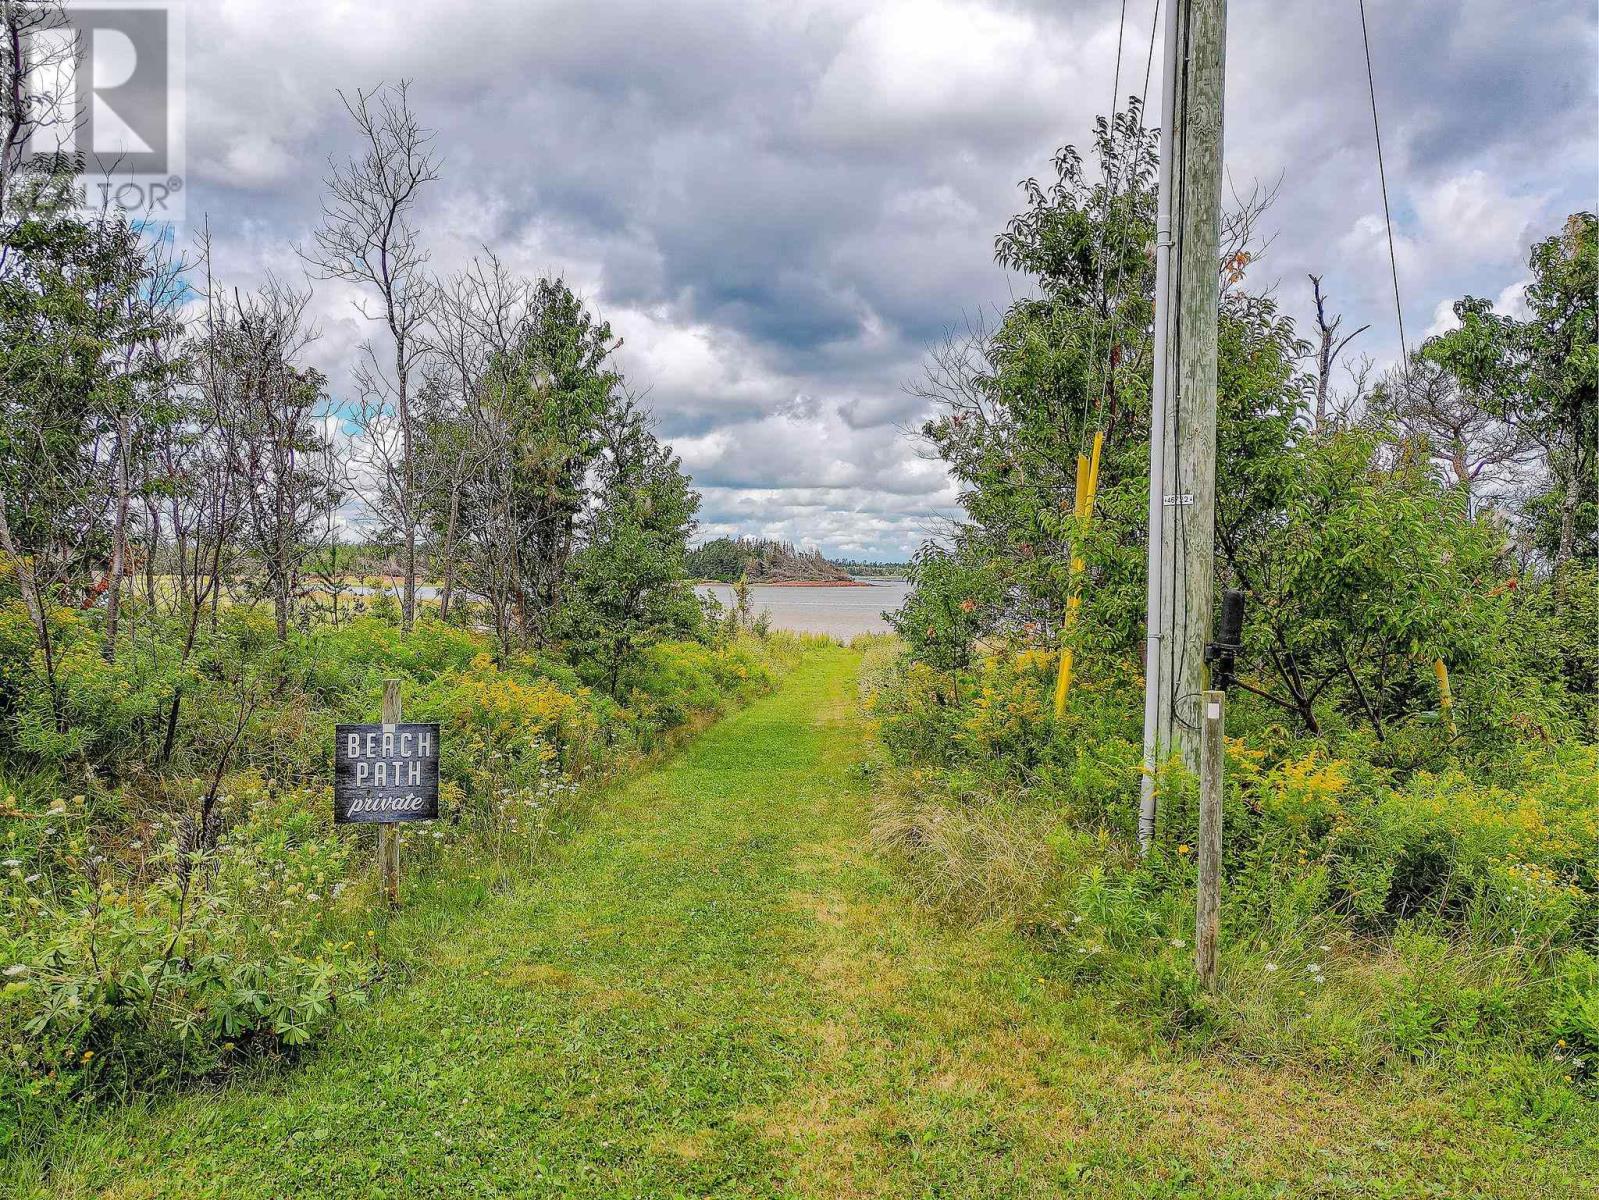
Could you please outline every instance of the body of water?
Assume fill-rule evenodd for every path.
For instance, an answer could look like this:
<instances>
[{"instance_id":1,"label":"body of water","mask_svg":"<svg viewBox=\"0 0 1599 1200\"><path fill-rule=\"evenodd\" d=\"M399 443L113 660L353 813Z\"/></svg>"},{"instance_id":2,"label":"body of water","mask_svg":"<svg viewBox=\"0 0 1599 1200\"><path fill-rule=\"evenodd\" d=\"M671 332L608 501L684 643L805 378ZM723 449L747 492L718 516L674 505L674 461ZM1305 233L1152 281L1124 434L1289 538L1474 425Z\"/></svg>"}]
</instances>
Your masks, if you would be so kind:
<instances>
[{"instance_id":1,"label":"body of water","mask_svg":"<svg viewBox=\"0 0 1599 1200\"><path fill-rule=\"evenodd\" d=\"M845 639L864 633L884 633L892 631L882 614L899 608L909 591L909 584L903 580L864 580L868 587L782 587L751 585L751 605L755 613L769 611L772 627L797 632L819 633ZM701 585L697 590L702 594L714 596L726 609L733 605L732 588L727 585Z\"/></svg>"},{"instance_id":2,"label":"body of water","mask_svg":"<svg viewBox=\"0 0 1599 1200\"><path fill-rule=\"evenodd\" d=\"M905 580L875 579L862 581L867 587L776 587L768 585L751 585L752 607L755 613L769 612L772 627L796 632L819 633L846 640L859 634L892 632L882 613L899 609L910 589ZM711 584L696 588L701 594L714 596L725 608L731 608L733 601L731 585ZM418 584L418 599L437 600L442 590L435 585ZM371 595L376 589L361 585L349 588L345 595ZM398 585L387 588L398 600Z\"/></svg>"}]
</instances>

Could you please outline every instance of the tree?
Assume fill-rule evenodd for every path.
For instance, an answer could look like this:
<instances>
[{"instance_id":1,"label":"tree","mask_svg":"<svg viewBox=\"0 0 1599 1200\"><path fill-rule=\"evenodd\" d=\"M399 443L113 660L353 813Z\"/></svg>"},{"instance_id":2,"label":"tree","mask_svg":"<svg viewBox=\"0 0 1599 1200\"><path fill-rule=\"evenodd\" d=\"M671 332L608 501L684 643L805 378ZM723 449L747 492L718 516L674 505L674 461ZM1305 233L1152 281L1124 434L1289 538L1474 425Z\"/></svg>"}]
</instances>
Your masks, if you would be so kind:
<instances>
[{"instance_id":1,"label":"tree","mask_svg":"<svg viewBox=\"0 0 1599 1200\"><path fill-rule=\"evenodd\" d=\"M0 0L0 221L12 216L11 200L16 182L28 175L28 155L35 138L45 130L58 127L64 135L76 117L75 76L63 68L77 59L80 39L72 32L62 5L54 0Z\"/></svg>"},{"instance_id":2,"label":"tree","mask_svg":"<svg viewBox=\"0 0 1599 1200\"><path fill-rule=\"evenodd\" d=\"M614 415L620 378L609 362L618 344L608 323L598 320L560 279L540 279L531 290L528 321L517 344L496 371L502 383L487 400L506 455L505 505L516 574L514 600L516 624L523 637L546 642L560 605L567 564L575 546L578 518L588 500L587 481L605 445L601 432Z\"/></svg>"},{"instance_id":3,"label":"tree","mask_svg":"<svg viewBox=\"0 0 1599 1200\"><path fill-rule=\"evenodd\" d=\"M599 482L594 502L584 522L584 544L572 559L566 600L558 626L581 662L593 664L600 683L611 696L619 698L624 668L641 648L663 637L684 636L698 630L701 609L686 578L686 543L694 528L699 499L670 448L658 442L635 403L624 399L609 413L600 430L603 449L597 469Z\"/></svg>"},{"instance_id":4,"label":"tree","mask_svg":"<svg viewBox=\"0 0 1599 1200\"><path fill-rule=\"evenodd\" d=\"M120 216L105 214L87 220L75 214L69 173L35 175L22 195L13 195L12 214L0 231L0 543L33 626L48 687L57 700L56 667L49 612L60 604L90 607L110 585L107 569L123 548L134 425L158 421L168 363L156 349L165 339L170 311L145 300L152 278L151 260L137 230Z\"/></svg>"},{"instance_id":5,"label":"tree","mask_svg":"<svg viewBox=\"0 0 1599 1200\"><path fill-rule=\"evenodd\" d=\"M366 147L362 156L334 169L325 183L329 192L313 247L301 253L321 277L354 283L372 289L379 300L376 314L358 306L364 317L379 322L388 336L391 353L386 362L369 342L357 371L362 421L381 481L378 498L383 517L395 526L403 545L402 629L409 632L415 621L419 513L411 377L426 348L421 333L431 289L425 273L427 258L411 221L420 188L439 177L430 133L420 125L410 107L407 82L396 85L340 96Z\"/></svg>"},{"instance_id":6,"label":"tree","mask_svg":"<svg viewBox=\"0 0 1599 1200\"><path fill-rule=\"evenodd\" d=\"M1403 370L1391 371L1372 398L1371 411L1396 422L1410 437L1426 447L1474 512L1483 487L1501 491L1509 486L1536 451L1536 445L1521 427L1504 419L1479 396L1462 387L1455 375L1424 352L1417 352Z\"/></svg>"},{"instance_id":7,"label":"tree","mask_svg":"<svg viewBox=\"0 0 1599 1200\"><path fill-rule=\"evenodd\" d=\"M1555 575L1573 558L1592 560L1599 556L1599 483L1595 477L1599 417L1599 216L1581 211L1569 217L1562 232L1536 243L1528 258L1534 277L1525 294L1530 316L1525 320L1495 313L1487 300L1467 296L1453 306L1460 327L1430 340L1420 350L1423 358L1448 372L1491 422L1502 422L1538 451L1545 472L1524 503L1535 543L1543 550Z\"/></svg>"},{"instance_id":8,"label":"tree","mask_svg":"<svg viewBox=\"0 0 1599 1200\"><path fill-rule=\"evenodd\" d=\"M1223 506L1217 534L1225 583L1244 588L1250 603L1245 664L1266 670L1274 686L1258 691L1296 715L1309 733L1320 732L1317 702L1327 702L1370 724L1380 739L1385 721L1437 708L1431 665L1440 657L1456 667L1472 666L1492 655L1483 608L1505 603L1489 597L1497 581L1500 539L1491 527L1474 522L1431 470L1423 445L1393 441L1380 424L1291 441L1256 460L1272 462L1274 479L1252 521Z\"/></svg>"},{"instance_id":9,"label":"tree","mask_svg":"<svg viewBox=\"0 0 1599 1200\"><path fill-rule=\"evenodd\" d=\"M1313 273L1309 275L1312 286L1317 328L1314 415L1314 428L1320 430L1328 424L1333 374L1339 360L1354 339L1370 328L1368 323L1341 337L1339 335L1343 319L1341 315L1329 316L1326 306L1327 300L1322 287L1322 277Z\"/></svg>"},{"instance_id":10,"label":"tree","mask_svg":"<svg viewBox=\"0 0 1599 1200\"><path fill-rule=\"evenodd\" d=\"M232 311L209 333L215 344L206 348L219 368L218 380L228 395L230 464L242 510L241 531L245 545L261 567L264 591L272 603L279 642L286 640L303 571L322 531L326 514L339 492L329 472L320 422L326 402L325 381L320 372L296 365L296 360L316 335L305 319L310 296L271 278L259 293L246 298L234 295Z\"/></svg>"},{"instance_id":11,"label":"tree","mask_svg":"<svg viewBox=\"0 0 1599 1200\"><path fill-rule=\"evenodd\" d=\"M1235 246L1218 266L1226 283L1218 314L1217 574L1212 586L1241 586L1249 598L1243 675L1250 688L1315 732L1334 716L1384 731L1438 709L1435 661L1441 658L1489 712L1517 688L1544 689L1559 668L1519 666L1505 636L1517 595L1498 526L1474 519L1455 484L1515 461L1520 449L1496 441L1494 425L1456 424L1449 406L1494 388L1524 394L1528 377L1558 376L1568 390L1546 383L1537 394L1567 396L1557 405L1523 399L1516 421L1541 428L1549 445L1569 448L1581 427L1581 313L1577 267L1583 226L1556 247L1538 250L1540 311L1567 306L1560 339L1546 329L1517 352L1507 319L1492 317L1494 337L1464 341L1473 357L1448 367L1455 391L1421 391L1434 377L1418 373L1414 392L1379 388L1366 421L1352 425L1331 393L1330 375L1348 344L1318 285L1318 344L1307 344L1269 296L1251 295L1240 285L1255 252L1246 241L1259 213L1258 189L1230 225ZM1024 183L1027 205L996 242L1002 263L1032 276L1035 292L1011 305L993 329L977 321L934 348L918 391L935 409L921 436L958 484L964 517L916 556L910 596L894 622L917 659L955 674L973 665L977 645L1059 646L1069 595L1082 597L1072 637L1084 661L1111 674L1134 666L1144 640L1152 278L1154 149L1135 114L1096 124L1097 179L1070 148L1057 155L1054 184ZM1076 461L1097 431L1105 436L1093 522L1075 519ZM1566 654L1566 679L1585 678L1589 660ZM1403 416L1383 405L1403 399Z\"/></svg>"},{"instance_id":12,"label":"tree","mask_svg":"<svg viewBox=\"0 0 1599 1200\"><path fill-rule=\"evenodd\" d=\"M514 347L521 344L531 310L528 285L512 277L497 256L488 251L466 269L434 288L434 301L427 332L430 361L422 415L424 433L420 467L422 502L442 580L440 618L448 619L454 599L464 532L463 507L467 487L479 466L496 461L498 448L482 407L485 395L502 392Z\"/></svg>"},{"instance_id":13,"label":"tree","mask_svg":"<svg viewBox=\"0 0 1599 1200\"><path fill-rule=\"evenodd\" d=\"M187 377L189 365L180 348L182 328L178 316L186 296L185 263L168 252L165 242L157 239L144 246L145 266L140 286L124 296L125 345L110 367L119 384L111 391L116 403L111 415L114 430L110 453L113 465L110 559L102 586L107 601L103 648L108 662L116 657L124 581L133 571L130 537L136 495L148 514L158 490L151 476L152 457L164 434L183 418L182 408L175 396L176 386ZM154 596L153 558L161 536L158 519L145 530L144 558L146 565L147 597Z\"/></svg>"}]
</instances>

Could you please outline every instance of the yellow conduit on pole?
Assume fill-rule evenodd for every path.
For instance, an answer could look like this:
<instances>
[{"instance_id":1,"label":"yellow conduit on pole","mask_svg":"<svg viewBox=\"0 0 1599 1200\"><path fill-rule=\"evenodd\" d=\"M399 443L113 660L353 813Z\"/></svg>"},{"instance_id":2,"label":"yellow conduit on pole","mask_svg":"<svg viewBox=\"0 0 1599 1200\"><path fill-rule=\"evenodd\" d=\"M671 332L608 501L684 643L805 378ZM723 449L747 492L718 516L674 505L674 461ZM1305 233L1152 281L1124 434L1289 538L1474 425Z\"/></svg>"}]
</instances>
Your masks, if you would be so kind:
<instances>
[{"instance_id":1,"label":"yellow conduit on pole","mask_svg":"<svg viewBox=\"0 0 1599 1200\"><path fill-rule=\"evenodd\" d=\"M1448 724L1451 734L1457 733L1453 709L1454 705L1448 670L1441 656L1435 660L1434 671L1438 681L1440 694L1440 709Z\"/></svg>"},{"instance_id":2,"label":"yellow conduit on pole","mask_svg":"<svg viewBox=\"0 0 1599 1200\"><path fill-rule=\"evenodd\" d=\"M1071 641L1081 601L1077 581L1084 569L1084 562L1074 544L1070 562L1071 582L1063 628L1061 661L1054 697L1054 712L1058 720L1065 713L1073 676L1074 653ZM1074 514L1083 524L1079 533L1086 532L1086 526L1091 517L1096 498L1103 438L1103 432L1095 432L1090 456L1078 455Z\"/></svg>"}]
</instances>

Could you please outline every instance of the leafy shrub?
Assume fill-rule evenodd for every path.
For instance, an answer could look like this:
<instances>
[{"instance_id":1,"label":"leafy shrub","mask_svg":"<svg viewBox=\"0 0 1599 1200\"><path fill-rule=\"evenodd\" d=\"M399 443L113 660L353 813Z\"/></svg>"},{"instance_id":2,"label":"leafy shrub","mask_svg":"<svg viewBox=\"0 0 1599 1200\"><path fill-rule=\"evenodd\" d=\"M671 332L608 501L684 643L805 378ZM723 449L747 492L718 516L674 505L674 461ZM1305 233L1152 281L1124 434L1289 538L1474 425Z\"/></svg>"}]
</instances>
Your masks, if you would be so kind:
<instances>
[{"instance_id":1,"label":"leafy shrub","mask_svg":"<svg viewBox=\"0 0 1599 1200\"><path fill-rule=\"evenodd\" d=\"M1558 1060L1569 1065L1571 1072L1588 1081L1599 1075L1599 958L1580 949L1565 956L1556 974L1550 1016L1550 1031L1554 1037Z\"/></svg>"},{"instance_id":2,"label":"leafy shrub","mask_svg":"<svg viewBox=\"0 0 1599 1200\"><path fill-rule=\"evenodd\" d=\"M1522 1056L1585 1078L1573 1062L1592 1062L1593 959L1577 948L1599 933L1599 752L1584 744L1523 742L1489 762L1454 752L1432 728L1403 748L1337 727L1312 740L1246 712L1228 746L1224 860L1224 943L1220 985L1211 995L1198 992L1192 965L1197 787L1175 762L1160 772L1161 824L1152 853L1140 859L1134 836L1141 757L1132 713L1116 702L1117 688L1088 682L1062 720L1047 711L1051 661L1039 654L981 656L960 671L913 660L877 663L864 700L897 767L883 774L873 830L877 844L896 859L923 903L962 919L1007 918L1038 941L1054 970L1166 1039L1256 1061L1296 1061L1380 1069L1385 1063L1419 1061L1472 1070L1499 1055Z\"/></svg>"},{"instance_id":3,"label":"leafy shrub","mask_svg":"<svg viewBox=\"0 0 1599 1200\"><path fill-rule=\"evenodd\" d=\"M298 795L284 805L299 818L249 818L212 852L195 848L193 828L164 825L165 837L149 848L134 837L120 863L102 852L83 796L20 812L21 819L52 829L63 850L46 869L25 872L23 860L9 857L0 893L1 1037L9 1049L0 1094L30 1126L70 1099L131 1093L161 1083L203 1076L242 1056L291 1052L323 1035L341 1012L364 1001L373 966L367 951L330 934L350 854L349 844L313 827L312 808Z\"/></svg>"},{"instance_id":4,"label":"leafy shrub","mask_svg":"<svg viewBox=\"0 0 1599 1200\"><path fill-rule=\"evenodd\" d=\"M221 1072L244 1058L287 1056L323 1037L379 978L380 949L359 915L370 907L370 837L332 824L329 784L334 723L378 718L385 679L400 679L407 718L448 723L441 749L441 821L406 836L405 871L421 874L461 861L519 864L536 851L586 787L618 773L674 730L766 687L809 643L790 634L656 644L631 661L626 707L586 687L573 667L553 652L512 652L497 662L486 635L425 618L408 637L378 614L295 631L280 644L269 612L243 605L223 607L214 631L203 621L186 663L178 649L185 631L136 608L149 644L108 664L101 653L97 614L63 610L55 615L59 695L53 699L37 662L19 658L33 637L19 605L0 604L0 717L11 733L0 767L0 1107L23 1118L22 1127L0 1126L0 1140L31 1136L65 1105L99 1096L127 1096ZM157 762L175 695L182 701L179 734L170 762ZM62 798L68 773L85 781L77 794Z\"/></svg>"}]
</instances>

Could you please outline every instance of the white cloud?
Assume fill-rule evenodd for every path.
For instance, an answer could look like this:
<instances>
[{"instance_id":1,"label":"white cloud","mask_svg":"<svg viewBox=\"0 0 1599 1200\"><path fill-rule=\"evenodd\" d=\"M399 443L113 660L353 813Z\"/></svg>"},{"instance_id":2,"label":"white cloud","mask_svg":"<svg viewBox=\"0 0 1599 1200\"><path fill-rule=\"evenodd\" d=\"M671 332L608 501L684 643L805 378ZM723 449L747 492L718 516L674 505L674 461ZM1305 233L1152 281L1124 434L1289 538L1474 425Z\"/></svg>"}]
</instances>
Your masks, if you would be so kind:
<instances>
[{"instance_id":1,"label":"white cloud","mask_svg":"<svg viewBox=\"0 0 1599 1200\"><path fill-rule=\"evenodd\" d=\"M461 3L221 0L189 6L190 219L210 213L218 270L228 285L301 270L291 248L315 226L327 161L356 149L335 91L411 76L420 117L437 131L444 176L424 196L418 221L437 270L456 268L487 242L521 273L562 272L626 340L620 361L698 477L708 528L765 532L840 549L913 549L955 504L947 479L898 433L921 409L904 390L940 330L1001 308L1027 286L994 268L991 241L1020 203L1016 180L1048 177L1050 156L1065 141L1084 147L1111 98L1120 2L1041 0L679 0L465 0ZM1420 0L1370 11L1403 297L1412 334L1436 328L1460 294L1488 295L1513 312L1528 241L1592 198L1595 16L1590 2L1551 0L1531 22L1520 8L1486 0ZM1284 181L1265 227L1278 236L1250 282L1277 287L1286 311L1307 314L1307 270L1321 273L1347 328L1372 323L1358 347L1385 362L1398 350L1357 13L1301 0L1238 0L1229 10L1227 156L1233 178ZM345 287L318 283L316 362L345 396L357 346L372 333ZM1154 0L1130 2L1118 92L1141 90Z\"/></svg>"}]
</instances>

